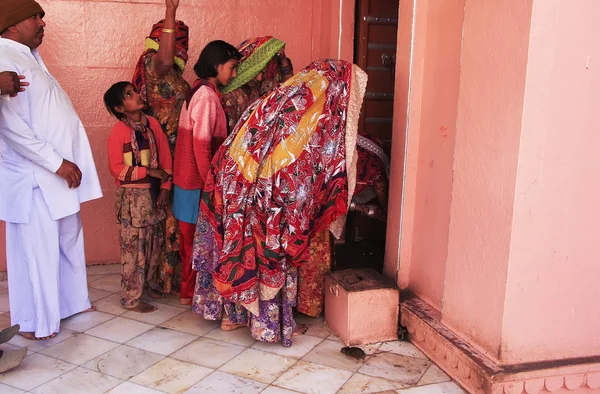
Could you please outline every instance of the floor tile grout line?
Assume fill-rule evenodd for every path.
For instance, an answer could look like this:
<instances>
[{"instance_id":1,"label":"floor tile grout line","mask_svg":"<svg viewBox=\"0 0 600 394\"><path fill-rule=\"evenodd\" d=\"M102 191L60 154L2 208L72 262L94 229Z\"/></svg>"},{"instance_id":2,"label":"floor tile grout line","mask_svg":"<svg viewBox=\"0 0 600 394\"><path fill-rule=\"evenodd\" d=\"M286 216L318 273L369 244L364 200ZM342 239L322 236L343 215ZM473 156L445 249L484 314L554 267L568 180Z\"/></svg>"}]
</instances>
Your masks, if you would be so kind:
<instances>
[{"instance_id":1,"label":"floor tile grout line","mask_svg":"<svg viewBox=\"0 0 600 394\"><path fill-rule=\"evenodd\" d=\"M125 342L116 342L116 341L100 337L93 334L90 334L87 332L101 325L109 322L121 317L122 316L113 316L115 317L88 329L84 332L81 333L87 335L89 335L88 336L103 340L104 340L122 345L146 333L151 330L153 329L151 328L149 329L141 334L140 334L135 337L130 339ZM128 320L129 320L140 323L144 323L144 322L140 322L132 319L122 318ZM145 324L151 325L152 324L146 323Z\"/></svg>"},{"instance_id":2,"label":"floor tile grout line","mask_svg":"<svg viewBox=\"0 0 600 394\"><path fill-rule=\"evenodd\" d=\"M79 368L81 368L89 370L93 372L97 372L85 367L81 365L74 364L60 359L48 356L46 356L62 362L69 363L67 364L75 365L75 368L65 372L62 374L43 383L28 391L25 393L29 393L36 389L41 387L53 381L58 379L67 374L74 371ZM118 384L121 384L124 380L122 379L116 378L122 381ZM106 374L108 376L113 377L113 376ZM112 388L108 390L108 391L112 390ZM116 387L115 385L113 388Z\"/></svg>"},{"instance_id":3,"label":"floor tile grout line","mask_svg":"<svg viewBox=\"0 0 600 394\"><path fill-rule=\"evenodd\" d=\"M345 381L344 382L339 388L340 389L336 390L336 394L338 394L343 388L352 378L356 373L352 373L350 377Z\"/></svg>"},{"instance_id":4,"label":"floor tile grout line","mask_svg":"<svg viewBox=\"0 0 600 394\"><path fill-rule=\"evenodd\" d=\"M88 275L86 275L87 282L88 284L88 286L92 283L104 278L110 275L116 275L114 274L92 274ZM100 277L95 278L91 281L89 281L89 277L90 275L99 276Z\"/></svg>"},{"instance_id":5,"label":"floor tile grout line","mask_svg":"<svg viewBox=\"0 0 600 394\"><path fill-rule=\"evenodd\" d=\"M274 384L278 379L286 373L297 364L300 360L301 359L297 359L290 357L283 356L276 354L274 354L274 355L285 358L289 358L296 361L292 364L275 378L272 382L268 383L267 382L267 387ZM226 373L231 375L240 376L240 375L235 374L220 370L222 368L230 362L232 361L241 355L245 350L244 350L230 360L226 362L220 367L217 370L221 372ZM269 353L260 350L254 349L251 350L259 351L265 353ZM250 347L246 347L246 351L247 350L252 348ZM254 380L252 379L246 378L246 379L250 380ZM258 382L264 384L266 384L262 382ZM268 354L272 354L274 353L270 353Z\"/></svg>"},{"instance_id":6,"label":"floor tile grout line","mask_svg":"<svg viewBox=\"0 0 600 394\"><path fill-rule=\"evenodd\" d=\"M140 334L135 337L128 340L128 341L122 344L128 343L146 334L150 331L155 328L158 328L170 330L169 328L158 326L160 325L154 325L154 327ZM172 319L167 320L168 321ZM129 345L130 347L132 346L130 345ZM129 319L132 320L134 319ZM146 323L149 324L151 323ZM163 324L165 323L160 323ZM172 330L175 331L177 330ZM164 356L167 357L169 356ZM178 332L180 332L179 330Z\"/></svg>"},{"instance_id":7,"label":"floor tile grout line","mask_svg":"<svg viewBox=\"0 0 600 394\"><path fill-rule=\"evenodd\" d=\"M113 377L119 379L123 382L128 381L134 377L144 372L155 365L164 360L168 356L161 355L153 352L147 351L122 344L122 345L116 347L110 350L87 361L80 365L82 368L98 373ZM157 355L163 357L162 359L151 365L136 375L128 379L124 379L110 374L106 372L97 371L93 369L86 367L83 365L88 363L111 352L112 351L117 349L122 346L125 346L135 350L139 350Z\"/></svg>"},{"instance_id":8,"label":"floor tile grout line","mask_svg":"<svg viewBox=\"0 0 600 394\"><path fill-rule=\"evenodd\" d=\"M96 335L87 334L87 331L91 330L105 323L107 323L113 320L118 317L118 316L103 312L102 313L108 314L112 316L112 318L97 324L93 326L88 328L84 331L71 330L80 334L84 334L89 336L101 339L105 339L104 338L100 338L95 336ZM52 347L58 345L56 344L51 346L49 347ZM66 327L64 327L68 329L70 328ZM113 342L115 341L110 341Z\"/></svg>"},{"instance_id":9,"label":"floor tile grout line","mask_svg":"<svg viewBox=\"0 0 600 394\"><path fill-rule=\"evenodd\" d=\"M170 358L173 360L174 360L185 363L195 366L199 366L203 368L210 369L211 371L209 374L197 381L187 388L184 392L188 390L192 387L199 383L218 370L214 369L208 367L202 366L188 362ZM134 378L142 374L152 367L152 366L150 366L143 371L134 376L127 380L126 381L137 385L158 391L163 392L165 391L163 391L153 387L149 387L132 381ZM153 365L153 366L161 362L170 357L166 355L163 359Z\"/></svg>"},{"instance_id":10,"label":"floor tile grout line","mask_svg":"<svg viewBox=\"0 0 600 394\"><path fill-rule=\"evenodd\" d=\"M264 393L267 389L269 389L271 387L287 390L293 393L304 394L301 392L299 392L295 390L292 390L277 386L273 384L271 384L269 385L258 394Z\"/></svg>"},{"instance_id":11,"label":"floor tile grout line","mask_svg":"<svg viewBox=\"0 0 600 394\"><path fill-rule=\"evenodd\" d=\"M52 378L45 382L31 389L26 391L28 393L54 380L59 378L68 373L78 368L76 367L79 367L75 364L68 362L49 356L39 353L38 354L45 357L46 357L63 362L64 363L69 364L75 366L75 368L73 368L53 378ZM25 391L25 390L18 388L21 390Z\"/></svg>"},{"instance_id":12,"label":"floor tile grout line","mask_svg":"<svg viewBox=\"0 0 600 394\"><path fill-rule=\"evenodd\" d=\"M125 380L103 372L98 371L88 368L83 365L116 349L121 346L125 346L139 350L147 351L146 350L135 348L134 347L103 338L98 337L86 332L90 330L115 319L121 316L114 315L106 312L102 312L113 316L113 318L89 328L85 331L81 332L74 330L70 330L72 331L95 338L103 340L117 344L117 346L89 360L85 361L81 364L77 364L73 363L54 357L42 354L44 356L70 364L76 367L62 374L39 385L32 389L33 390L58 378L80 367L91 371L113 377L118 379L122 381L120 384L125 381L129 381L130 380ZM62 343L72 338L69 338L64 341L62 341L49 347L43 350L47 350ZM146 333L152 329L152 328L147 331L129 340L130 341ZM159 355L164 359L170 356ZM139 373L141 373L152 367L150 366L143 371ZM148 351L149 353L158 354L158 353ZM158 325L153 325L155 329ZM128 319L128 320L136 321L132 319ZM147 323L145 323L151 325L153 324Z\"/></svg>"},{"instance_id":13,"label":"floor tile grout line","mask_svg":"<svg viewBox=\"0 0 600 394\"><path fill-rule=\"evenodd\" d=\"M93 305L94 305L94 303L101 301L115 294L119 294L117 293L110 293L110 294L104 297L99 298L92 302L90 299L90 303ZM97 290L106 291L104 290L94 288L93 289ZM89 297L89 291L88 292L88 299ZM88 285L88 290L89 290L89 286ZM102 312L105 313L107 312Z\"/></svg>"},{"instance_id":14,"label":"floor tile grout line","mask_svg":"<svg viewBox=\"0 0 600 394\"><path fill-rule=\"evenodd\" d=\"M213 369L210 373L195 383L193 384L184 391L184 392L187 391L193 387L209 377L210 376L216 372L217 372L217 369ZM204 367L207 368L209 367ZM213 368L208 368L211 369Z\"/></svg>"},{"instance_id":15,"label":"floor tile grout line","mask_svg":"<svg viewBox=\"0 0 600 394\"><path fill-rule=\"evenodd\" d=\"M123 318L139 322L147 324L153 325L156 327L155 328L167 322L180 316L185 313L185 311L175 316L168 318L163 322L157 324L153 323L151 323L141 320L134 319L129 317L125 317L123 316L131 311L128 311L116 317L123 317Z\"/></svg>"},{"instance_id":16,"label":"floor tile grout line","mask_svg":"<svg viewBox=\"0 0 600 394\"><path fill-rule=\"evenodd\" d=\"M102 338L96 337L95 336L84 333L79 333L85 335L86 335L90 337L107 341L117 345L119 345L89 360L85 361L81 364L77 364L55 357L50 356L43 354L45 356L53 358L57 360L70 363L78 366L83 367L83 363L84 364L96 358L104 355L117 348L122 344ZM75 336L63 341L58 343L46 349L45 350L49 349L60 344L64 344L67 340L74 338L76 338L76 336Z\"/></svg>"}]
</instances>

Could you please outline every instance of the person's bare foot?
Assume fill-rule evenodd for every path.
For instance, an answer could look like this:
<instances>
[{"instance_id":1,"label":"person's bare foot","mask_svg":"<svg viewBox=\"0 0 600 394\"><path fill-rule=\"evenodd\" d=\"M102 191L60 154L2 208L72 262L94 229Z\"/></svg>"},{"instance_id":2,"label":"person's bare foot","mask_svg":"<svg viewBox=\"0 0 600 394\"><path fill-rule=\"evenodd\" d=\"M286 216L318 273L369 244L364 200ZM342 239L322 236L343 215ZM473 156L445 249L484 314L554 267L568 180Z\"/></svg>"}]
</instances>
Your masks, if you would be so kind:
<instances>
[{"instance_id":1,"label":"person's bare foot","mask_svg":"<svg viewBox=\"0 0 600 394\"><path fill-rule=\"evenodd\" d=\"M191 302L191 298L180 298L179 302L180 302L181 305L189 305Z\"/></svg>"},{"instance_id":2,"label":"person's bare foot","mask_svg":"<svg viewBox=\"0 0 600 394\"><path fill-rule=\"evenodd\" d=\"M19 332L18 334L23 337L30 340L45 340L53 338L57 336L57 333L54 333L49 336L45 337L36 337L34 332Z\"/></svg>"},{"instance_id":3,"label":"person's bare foot","mask_svg":"<svg viewBox=\"0 0 600 394\"><path fill-rule=\"evenodd\" d=\"M129 310L141 313L150 313L156 311L157 309L156 307L146 303L140 301L140 303L135 307L129 309Z\"/></svg>"},{"instance_id":4,"label":"person's bare foot","mask_svg":"<svg viewBox=\"0 0 600 394\"><path fill-rule=\"evenodd\" d=\"M96 306L94 306L92 305L91 307L79 313L84 313L96 311L97 310Z\"/></svg>"},{"instance_id":5,"label":"person's bare foot","mask_svg":"<svg viewBox=\"0 0 600 394\"><path fill-rule=\"evenodd\" d=\"M245 327L246 327L246 324L233 323L228 319L224 318L226 319L222 319L220 327L222 331L233 331L240 328Z\"/></svg>"},{"instance_id":6,"label":"person's bare foot","mask_svg":"<svg viewBox=\"0 0 600 394\"><path fill-rule=\"evenodd\" d=\"M295 329L292 335L294 336L298 336L303 335L308 331L308 326L305 324L298 324Z\"/></svg>"}]
</instances>

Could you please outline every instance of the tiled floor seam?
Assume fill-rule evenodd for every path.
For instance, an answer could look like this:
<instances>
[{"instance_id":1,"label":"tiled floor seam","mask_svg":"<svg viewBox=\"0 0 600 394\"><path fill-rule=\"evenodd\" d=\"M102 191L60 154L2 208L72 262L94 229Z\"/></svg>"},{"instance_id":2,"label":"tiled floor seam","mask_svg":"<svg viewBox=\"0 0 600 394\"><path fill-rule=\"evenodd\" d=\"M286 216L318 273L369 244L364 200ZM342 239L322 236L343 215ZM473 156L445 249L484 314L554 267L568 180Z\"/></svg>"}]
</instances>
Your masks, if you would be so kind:
<instances>
[{"instance_id":1,"label":"tiled floor seam","mask_svg":"<svg viewBox=\"0 0 600 394\"><path fill-rule=\"evenodd\" d=\"M37 386L27 391L23 390L24 389L16 388L18 389L26 392L27 393L31 393L36 389L52 381L61 377L74 370L78 368L79 367L75 364L64 361L63 362L76 366L74 368L59 375L45 382L44 382ZM51 358L56 359L56 358L48 356L43 355L43 356ZM10 386L13 387L15 386Z\"/></svg>"},{"instance_id":2,"label":"tiled floor seam","mask_svg":"<svg viewBox=\"0 0 600 394\"><path fill-rule=\"evenodd\" d=\"M39 352L43 356L58 360L75 366L76 367L59 375L33 388L27 392L32 392L36 389L73 371L80 367L91 371L104 374L103 372L95 371L83 365L92 360L88 360L80 364L76 364L62 360L58 358L45 355ZM93 359L100 357L119 347L120 345L124 345L116 342L97 337L93 335L88 334L74 330L71 330L78 333L78 335L86 335L113 343L117 344L117 347L109 350L91 359ZM117 316L113 315L113 318L87 329L90 330L95 327L101 324L114 320ZM64 341L55 344L44 349L44 351L52 348L63 343ZM113 375L105 374L111 376Z\"/></svg>"},{"instance_id":3,"label":"tiled floor seam","mask_svg":"<svg viewBox=\"0 0 600 394\"><path fill-rule=\"evenodd\" d=\"M126 380L119 377L111 374L107 372L98 371L85 366L87 363L105 355L117 349L122 346L124 346L137 350L141 350L128 345L122 344L120 344L120 345L106 352L95 357L91 360L89 360L78 366L80 367L94 372L103 374L119 379L123 381L128 381L138 375L136 375ZM167 358L167 356L160 355L160 354L148 351L145 351L162 357ZM153 364L149 365L146 369L150 368L155 365L162 360L159 360ZM145 371L145 370L141 372L139 373L141 373Z\"/></svg>"},{"instance_id":4,"label":"tiled floor seam","mask_svg":"<svg viewBox=\"0 0 600 394\"><path fill-rule=\"evenodd\" d=\"M357 372L353 372L355 373L352 373L348 379L344 382L336 392L336 394L340 392L343 388L352 378Z\"/></svg>"}]
</instances>

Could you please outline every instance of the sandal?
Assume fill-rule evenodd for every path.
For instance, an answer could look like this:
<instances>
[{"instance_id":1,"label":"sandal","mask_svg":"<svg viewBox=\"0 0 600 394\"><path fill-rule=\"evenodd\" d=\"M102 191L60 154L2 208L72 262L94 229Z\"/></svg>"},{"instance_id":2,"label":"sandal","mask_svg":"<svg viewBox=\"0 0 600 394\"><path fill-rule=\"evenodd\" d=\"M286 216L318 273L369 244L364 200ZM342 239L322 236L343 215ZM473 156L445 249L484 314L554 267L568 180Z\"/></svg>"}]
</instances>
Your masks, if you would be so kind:
<instances>
[{"instance_id":1,"label":"sandal","mask_svg":"<svg viewBox=\"0 0 600 394\"><path fill-rule=\"evenodd\" d=\"M18 334L18 333L20 329L19 323L5 329L0 332L0 344L6 343L10 341L14 336Z\"/></svg>"},{"instance_id":2,"label":"sandal","mask_svg":"<svg viewBox=\"0 0 600 394\"><path fill-rule=\"evenodd\" d=\"M23 360L27 354L28 350L26 346L17 350L6 350L1 352L0 361L0 373L3 373L20 365Z\"/></svg>"}]
</instances>

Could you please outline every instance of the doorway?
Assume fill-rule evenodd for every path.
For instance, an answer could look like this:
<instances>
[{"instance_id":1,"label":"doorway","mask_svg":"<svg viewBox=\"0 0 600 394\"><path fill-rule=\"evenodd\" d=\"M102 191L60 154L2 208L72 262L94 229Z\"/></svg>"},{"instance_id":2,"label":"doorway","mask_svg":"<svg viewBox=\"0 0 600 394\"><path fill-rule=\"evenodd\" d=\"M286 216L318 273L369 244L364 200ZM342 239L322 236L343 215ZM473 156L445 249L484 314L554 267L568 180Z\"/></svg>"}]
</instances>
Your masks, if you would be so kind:
<instances>
[{"instance_id":1,"label":"doorway","mask_svg":"<svg viewBox=\"0 0 600 394\"><path fill-rule=\"evenodd\" d=\"M357 0L356 5L354 43L354 62L368 74L369 79L359 123L359 132L384 149L377 157L387 156L387 160L380 160L386 169L386 176L389 177L389 164L393 127L394 92L399 0ZM358 211L349 212L346 233L342 241L336 243L335 248L336 261L335 270L354 268L372 268L383 273L385 251L387 195L384 202L378 195L387 194L390 179L386 179L386 188L384 193L379 190L365 190L355 194L353 198L362 207L378 207L381 213L376 219ZM372 150L365 154L373 155Z\"/></svg>"}]
</instances>

